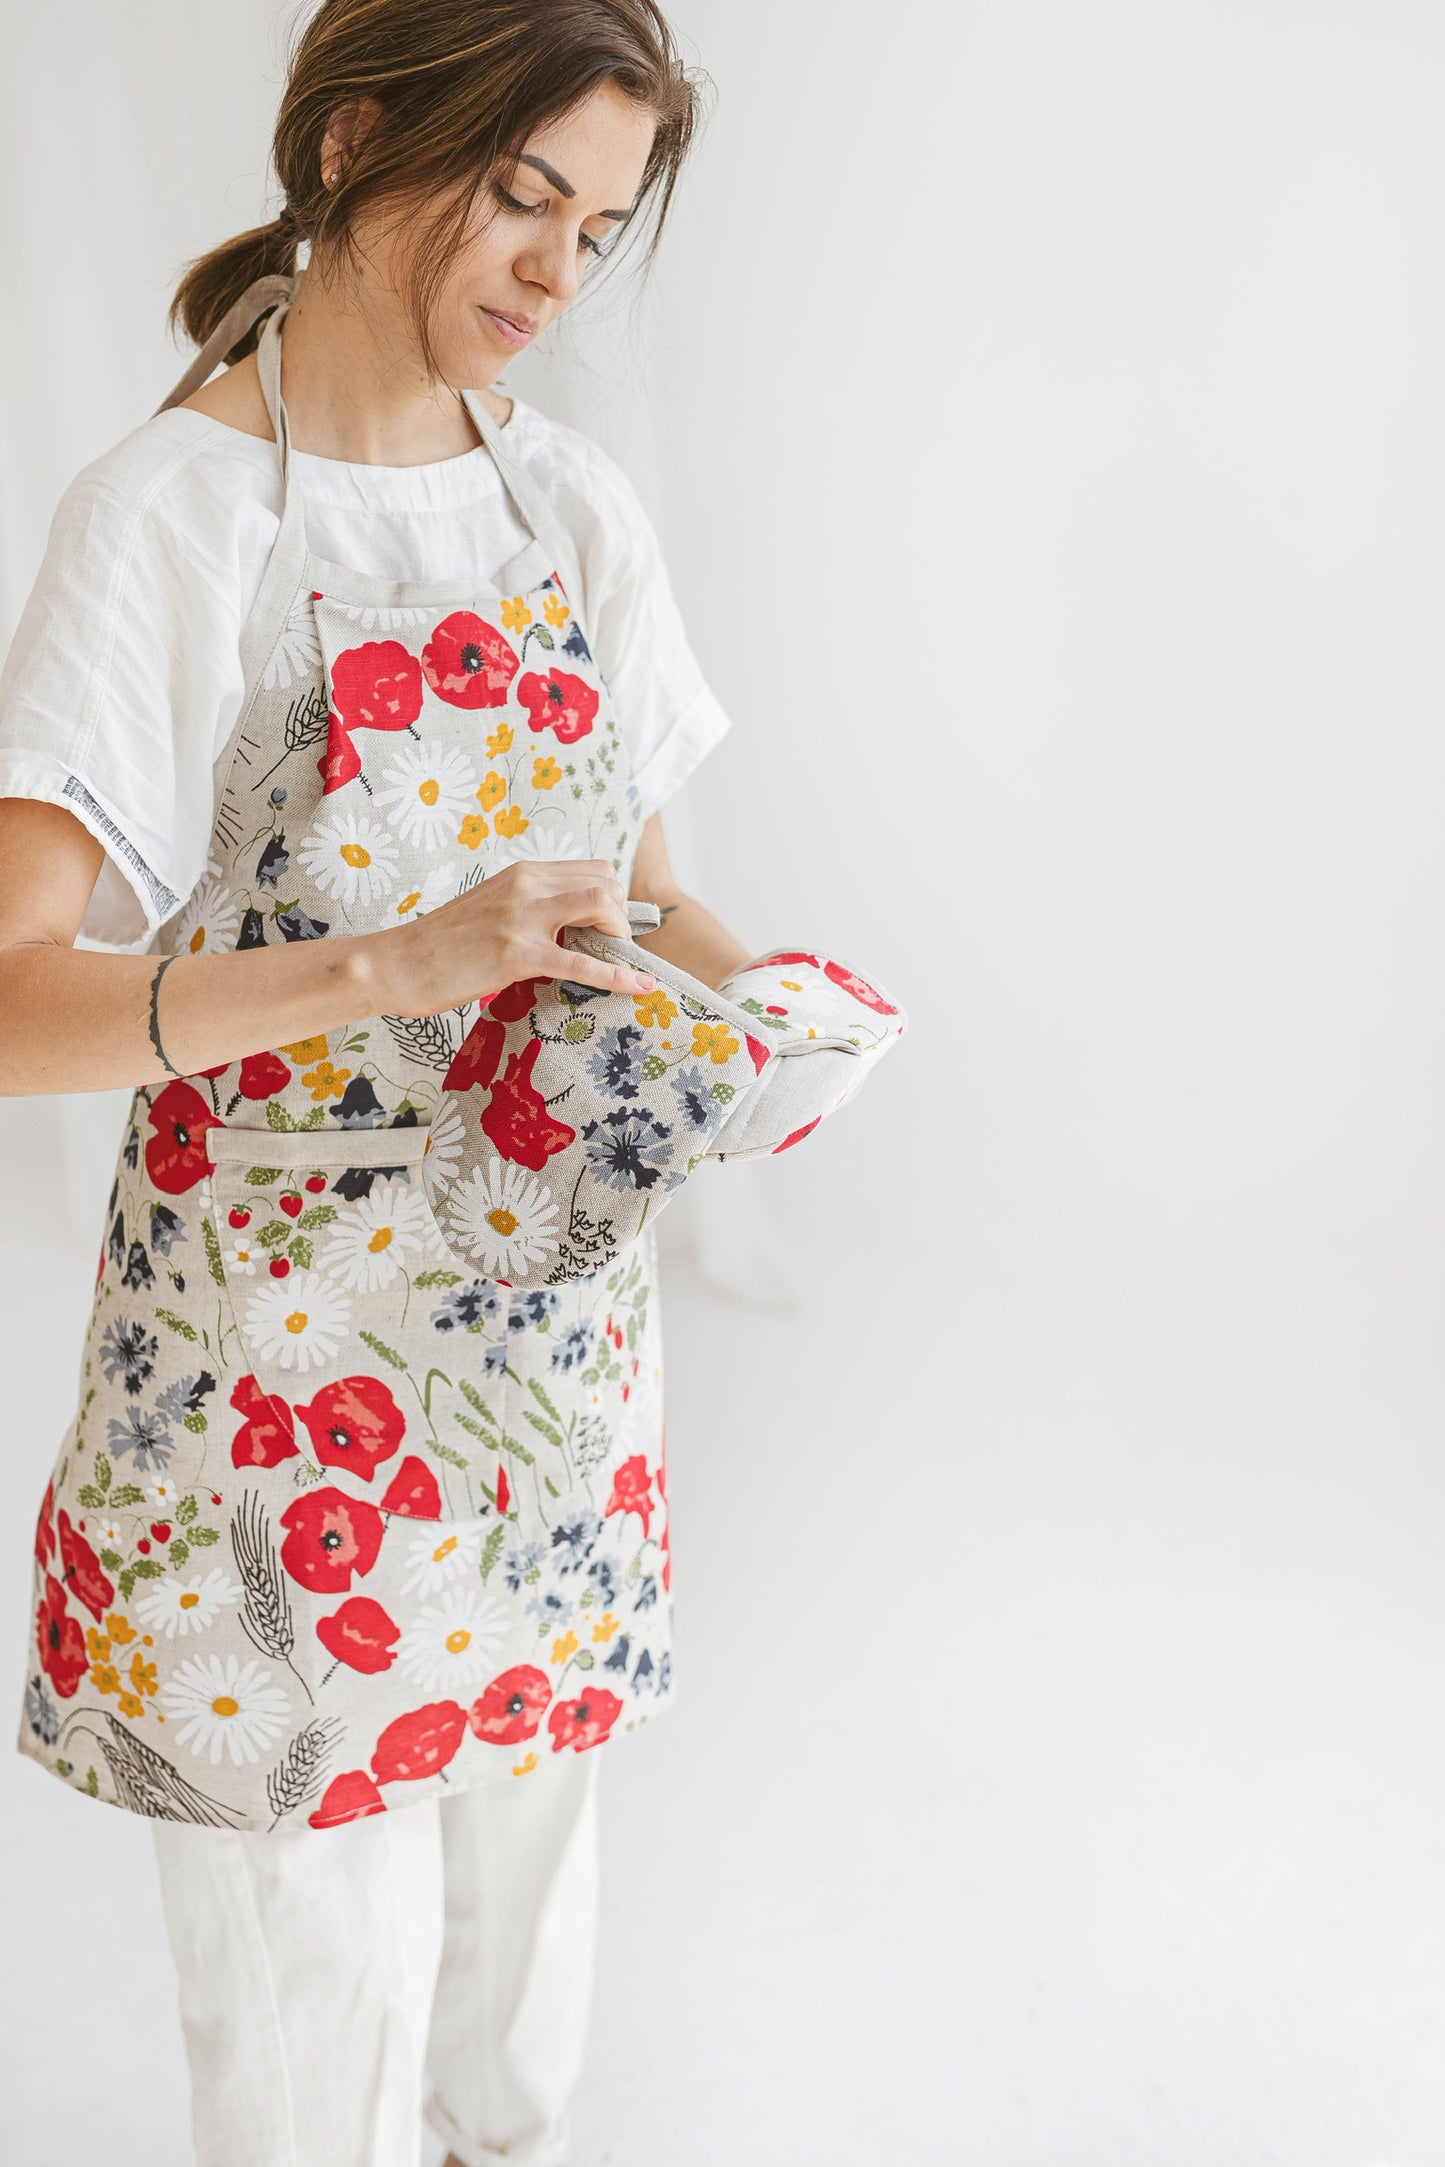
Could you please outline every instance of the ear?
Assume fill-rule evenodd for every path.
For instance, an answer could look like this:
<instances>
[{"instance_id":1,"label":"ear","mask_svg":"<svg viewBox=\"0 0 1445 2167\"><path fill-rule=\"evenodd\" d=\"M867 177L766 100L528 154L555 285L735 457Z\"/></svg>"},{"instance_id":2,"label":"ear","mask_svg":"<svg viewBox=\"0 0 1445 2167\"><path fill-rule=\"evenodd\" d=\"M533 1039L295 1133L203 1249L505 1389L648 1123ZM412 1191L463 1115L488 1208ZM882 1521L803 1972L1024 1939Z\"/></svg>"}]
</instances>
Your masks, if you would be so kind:
<instances>
[{"instance_id":1,"label":"ear","mask_svg":"<svg viewBox=\"0 0 1445 2167\"><path fill-rule=\"evenodd\" d=\"M348 161L360 150L371 130L381 118L382 108L378 100L367 94L336 109L330 119L323 141L321 153L323 172L331 171L337 160Z\"/></svg>"}]
</instances>

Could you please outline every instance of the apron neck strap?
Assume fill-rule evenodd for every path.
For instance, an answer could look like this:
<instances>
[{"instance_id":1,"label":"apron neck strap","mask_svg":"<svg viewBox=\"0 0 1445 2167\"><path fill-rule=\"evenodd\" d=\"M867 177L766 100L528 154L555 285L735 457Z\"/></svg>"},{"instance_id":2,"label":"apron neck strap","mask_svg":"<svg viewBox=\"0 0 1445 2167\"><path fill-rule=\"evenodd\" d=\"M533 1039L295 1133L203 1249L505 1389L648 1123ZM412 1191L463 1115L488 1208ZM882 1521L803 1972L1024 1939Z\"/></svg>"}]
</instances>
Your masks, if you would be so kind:
<instances>
[{"instance_id":1,"label":"apron neck strap","mask_svg":"<svg viewBox=\"0 0 1445 2167\"><path fill-rule=\"evenodd\" d=\"M285 304L292 297L297 280L290 276L271 274L254 281L234 304L201 348L169 394L155 411L159 414L181 403L206 382L235 345L250 332L261 314Z\"/></svg>"}]
</instances>

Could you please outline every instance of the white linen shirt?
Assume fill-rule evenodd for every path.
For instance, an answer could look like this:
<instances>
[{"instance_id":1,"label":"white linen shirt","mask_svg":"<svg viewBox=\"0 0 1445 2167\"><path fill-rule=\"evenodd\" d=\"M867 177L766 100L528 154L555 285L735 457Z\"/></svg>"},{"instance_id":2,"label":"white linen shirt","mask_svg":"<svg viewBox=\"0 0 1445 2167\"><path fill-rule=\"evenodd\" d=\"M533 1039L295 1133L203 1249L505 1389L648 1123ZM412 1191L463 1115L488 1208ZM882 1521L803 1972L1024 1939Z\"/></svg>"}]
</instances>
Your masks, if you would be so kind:
<instances>
[{"instance_id":1,"label":"white linen shirt","mask_svg":"<svg viewBox=\"0 0 1445 2167\"><path fill-rule=\"evenodd\" d=\"M275 445L181 406L151 418L77 475L57 506L40 570L0 675L0 795L55 803L82 819L107 854L80 931L85 944L117 948L144 945L204 877L225 750L244 699L239 640L278 532L282 495ZM730 726L687 642L650 520L625 472L588 437L515 398L504 438L544 491L573 540L581 570L580 616L612 699L646 814L660 806ZM406 467L355 464L294 452L311 550L322 558L385 578L439 581L496 574L528 539L490 454L481 446L447 460Z\"/></svg>"}]
</instances>

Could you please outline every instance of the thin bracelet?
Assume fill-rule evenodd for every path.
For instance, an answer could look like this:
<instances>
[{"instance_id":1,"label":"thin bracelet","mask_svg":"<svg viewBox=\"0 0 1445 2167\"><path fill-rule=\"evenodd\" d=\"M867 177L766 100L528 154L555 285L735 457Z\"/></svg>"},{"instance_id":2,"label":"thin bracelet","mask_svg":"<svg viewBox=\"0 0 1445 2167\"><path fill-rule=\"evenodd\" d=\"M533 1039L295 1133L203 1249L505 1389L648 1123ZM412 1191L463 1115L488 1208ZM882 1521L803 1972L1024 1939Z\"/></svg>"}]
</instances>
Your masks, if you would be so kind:
<instances>
[{"instance_id":1,"label":"thin bracelet","mask_svg":"<svg viewBox=\"0 0 1445 2167\"><path fill-rule=\"evenodd\" d=\"M149 1018L149 1036L157 1056L165 1070L174 1077L179 1077L182 1073L173 1066L164 1049L160 1034L158 1018L158 998L161 981L167 969L178 957L175 953L162 960L153 979L150 991Z\"/></svg>"}]
</instances>

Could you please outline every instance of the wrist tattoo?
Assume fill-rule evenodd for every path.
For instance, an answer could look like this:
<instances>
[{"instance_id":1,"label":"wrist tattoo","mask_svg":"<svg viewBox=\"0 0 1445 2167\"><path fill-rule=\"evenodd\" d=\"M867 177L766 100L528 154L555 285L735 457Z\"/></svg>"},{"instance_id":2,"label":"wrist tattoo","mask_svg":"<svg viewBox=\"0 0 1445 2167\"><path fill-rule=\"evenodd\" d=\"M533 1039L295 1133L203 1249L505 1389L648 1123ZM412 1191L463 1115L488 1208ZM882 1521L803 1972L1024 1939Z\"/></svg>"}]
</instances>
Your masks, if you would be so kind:
<instances>
[{"instance_id":1,"label":"wrist tattoo","mask_svg":"<svg viewBox=\"0 0 1445 2167\"><path fill-rule=\"evenodd\" d=\"M161 981L170 964L177 960L177 955L171 955L162 960L151 983L149 1007L149 1035L154 1050L164 1069L173 1077L179 1077L182 1072L176 1069L165 1052L160 1033L158 1017L158 1000Z\"/></svg>"}]
</instances>

